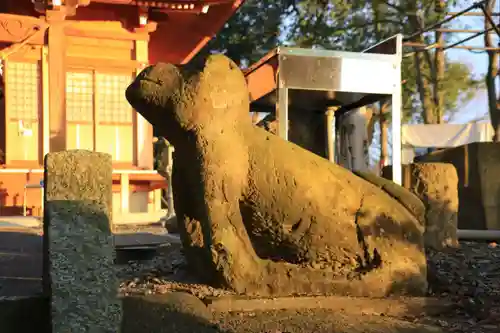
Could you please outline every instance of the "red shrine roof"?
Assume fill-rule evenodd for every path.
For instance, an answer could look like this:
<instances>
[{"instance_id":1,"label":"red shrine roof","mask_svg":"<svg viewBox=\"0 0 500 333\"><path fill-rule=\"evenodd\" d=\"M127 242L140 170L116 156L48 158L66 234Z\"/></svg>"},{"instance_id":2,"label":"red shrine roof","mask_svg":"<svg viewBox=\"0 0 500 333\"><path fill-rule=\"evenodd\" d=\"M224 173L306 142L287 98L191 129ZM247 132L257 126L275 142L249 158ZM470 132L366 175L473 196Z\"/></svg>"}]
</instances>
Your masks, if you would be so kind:
<instances>
[{"instance_id":1,"label":"red shrine roof","mask_svg":"<svg viewBox=\"0 0 500 333\"><path fill-rule=\"evenodd\" d=\"M122 22L124 31L129 29L140 22L134 23L135 18L142 10L146 15L146 20L155 24L156 30L150 33L149 62L154 63L159 62L186 63L196 55L218 32L242 4L244 0L100 0L52 0L52 6L57 3L65 5L68 10L68 20L86 22L102 22L104 27L106 22ZM0 40L6 42L19 42L29 28L42 24L39 16L44 14L45 10L50 9L45 0L0 0L0 16L5 23L0 31ZM39 36L36 36L36 43L43 43L44 32L40 31ZM18 29L19 36L11 32L19 25L23 26Z\"/></svg>"},{"instance_id":2,"label":"red shrine roof","mask_svg":"<svg viewBox=\"0 0 500 333\"><path fill-rule=\"evenodd\" d=\"M122 5L131 5L143 7L151 7L163 9L167 9L179 11L185 11L189 12L196 11L203 8L205 6L211 6L232 4L236 1L232 0L178 0L174 1L168 0L86 0L97 3L102 3Z\"/></svg>"},{"instance_id":3,"label":"red shrine roof","mask_svg":"<svg viewBox=\"0 0 500 333\"><path fill-rule=\"evenodd\" d=\"M156 21L158 14L167 14L166 19L158 21L157 31L151 34L150 42L156 50L150 53L150 61L154 63L160 61L179 63L186 63L208 43L224 25L242 4L245 0L120 0L77 0L89 2L89 7L101 5L118 5L133 6L149 10L152 21Z\"/></svg>"}]
</instances>

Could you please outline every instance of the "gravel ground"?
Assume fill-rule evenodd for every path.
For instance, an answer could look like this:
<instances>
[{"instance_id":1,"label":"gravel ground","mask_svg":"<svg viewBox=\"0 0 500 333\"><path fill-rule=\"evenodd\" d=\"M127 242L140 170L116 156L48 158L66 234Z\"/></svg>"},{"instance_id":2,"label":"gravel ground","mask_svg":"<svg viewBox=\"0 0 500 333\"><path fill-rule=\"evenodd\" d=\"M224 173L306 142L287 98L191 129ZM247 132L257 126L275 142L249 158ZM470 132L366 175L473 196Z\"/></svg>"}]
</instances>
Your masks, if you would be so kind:
<instances>
[{"instance_id":1,"label":"gravel ground","mask_svg":"<svg viewBox=\"0 0 500 333\"><path fill-rule=\"evenodd\" d=\"M441 313L437 316L420 316L400 318L389 318L385 314L361 316L351 310L350 315L326 310L305 310L301 311L289 310L217 314L214 322L217 326L216 332L266 332L271 333L314 332L343 333L348 328L355 324L371 322L375 328L392 319L392 327L399 326L398 333L424 333L424 331L412 331L406 324L421 323L443 328L443 332L468 333L500 333L500 247L493 243L462 242L459 248L428 253L430 296L453 301L454 307L445 313ZM207 297L229 295L230 291L212 288L202 284L187 273L184 260L178 244L161 248L158 252L131 251L127 252L119 251L120 260L116 266L121 283L120 292L125 295L142 294L140 295L161 294L171 291L186 291L202 299ZM0 239L0 296L18 296L39 292L41 288L41 243L39 237L28 235L20 235L16 238L12 234L2 233L5 237ZM2 279L1 276L20 276L24 278L17 280ZM384 333L393 331L381 330L372 332ZM362 328L360 332L371 332ZM126 233L131 230L119 230ZM207 331L214 332L213 328Z\"/></svg>"},{"instance_id":2,"label":"gravel ground","mask_svg":"<svg viewBox=\"0 0 500 333\"><path fill-rule=\"evenodd\" d=\"M139 295L162 294L171 291L182 291L190 293L202 299L211 296L221 296L233 294L227 290L214 288L203 284L187 272L184 259L179 245L172 245L159 249L158 254L145 260L131 260L117 265L118 276L121 282L120 287L120 293L124 295ZM134 252L130 251L130 256L135 256Z\"/></svg>"},{"instance_id":3,"label":"gravel ground","mask_svg":"<svg viewBox=\"0 0 500 333\"><path fill-rule=\"evenodd\" d=\"M452 299L456 305L454 309L447 314L443 314L440 318L434 318L436 323L448 329L449 332L466 332L470 333L491 332L500 332L500 247L495 243L461 242L460 248L428 253L429 281L431 287L430 294L436 296Z\"/></svg>"},{"instance_id":4,"label":"gravel ground","mask_svg":"<svg viewBox=\"0 0 500 333\"><path fill-rule=\"evenodd\" d=\"M429 251L428 258L430 289L429 295L453 301L455 305L452 309L435 317L423 316L400 318L408 323L421 323L441 327L444 332L467 333L500 333L500 247L493 243L461 242L459 248L437 252ZM133 260L117 265L119 277L121 281L120 292L125 295L138 294L144 295L165 293L171 291L186 291L201 298L232 294L228 291L213 288L200 283L186 273L183 257L179 246L171 246L162 249L159 253L148 260ZM221 329L234 332L271 332L275 333L296 332L342 332L341 327L347 325L341 317L326 310L288 311L281 311L220 314L216 319ZM357 323L367 321L383 321L387 319L358 318ZM402 328L402 332L413 332ZM359 332L369 332L367 329Z\"/></svg>"},{"instance_id":5,"label":"gravel ground","mask_svg":"<svg viewBox=\"0 0 500 333\"><path fill-rule=\"evenodd\" d=\"M323 333L438 333L440 330L431 326L421 325L407 321L387 317L372 315L356 315L341 313L333 313L327 310L291 311L282 311L262 312L258 312L247 314L220 314L215 319L218 325L223 332L241 333L245 332L260 333L302 333L306 332Z\"/></svg>"}]
</instances>

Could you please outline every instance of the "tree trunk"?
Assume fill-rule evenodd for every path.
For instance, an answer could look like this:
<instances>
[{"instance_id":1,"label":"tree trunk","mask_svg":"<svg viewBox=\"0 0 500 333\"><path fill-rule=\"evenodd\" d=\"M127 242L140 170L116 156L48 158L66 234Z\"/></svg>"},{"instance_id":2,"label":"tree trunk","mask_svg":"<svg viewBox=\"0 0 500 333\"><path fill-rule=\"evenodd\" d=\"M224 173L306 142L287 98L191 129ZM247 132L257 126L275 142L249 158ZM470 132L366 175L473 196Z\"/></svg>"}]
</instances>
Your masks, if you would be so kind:
<instances>
[{"instance_id":1,"label":"tree trunk","mask_svg":"<svg viewBox=\"0 0 500 333\"><path fill-rule=\"evenodd\" d=\"M422 72L421 56L419 52L415 52L415 59L416 81L419 93L422 109L422 117L425 124L431 124L435 123L435 122L431 99L429 95L428 81L424 76Z\"/></svg>"},{"instance_id":2,"label":"tree trunk","mask_svg":"<svg viewBox=\"0 0 500 333\"><path fill-rule=\"evenodd\" d=\"M440 124L443 123L444 109L444 96L442 87L442 83L444 79L445 71L445 56L444 52L441 48L444 44L443 32L436 31L435 36L435 40L439 47L435 51L434 58L435 78L435 82L433 82L434 96L435 115L436 123Z\"/></svg>"},{"instance_id":3,"label":"tree trunk","mask_svg":"<svg viewBox=\"0 0 500 333\"><path fill-rule=\"evenodd\" d=\"M432 76L433 68L432 70L433 64L428 50L424 50L415 52L415 53L416 81L422 108L422 117L425 124L432 124L436 123L435 115L433 106L433 102L431 98L431 91L428 79L424 75L424 68L422 61L422 54L428 66ZM411 15L409 18L410 23L415 31L423 29L423 23L417 16ZM416 42L424 44L425 40L423 35L420 35L416 40ZM413 10L417 11L416 6ZM413 8L410 7L412 12Z\"/></svg>"},{"instance_id":4,"label":"tree trunk","mask_svg":"<svg viewBox=\"0 0 500 333\"><path fill-rule=\"evenodd\" d=\"M494 130L494 135L492 139L495 142L500 142L500 130L499 126L500 118L500 102L497 95L495 81L499 73L499 54L495 51L487 50L488 58L488 68L485 79L487 88L489 112L492 126ZM493 42L492 34L486 33L484 36L485 47L494 47ZM489 0L486 6L487 12L491 14L495 6L496 0ZM485 17L485 29L490 29L492 26L490 22Z\"/></svg>"}]
</instances>

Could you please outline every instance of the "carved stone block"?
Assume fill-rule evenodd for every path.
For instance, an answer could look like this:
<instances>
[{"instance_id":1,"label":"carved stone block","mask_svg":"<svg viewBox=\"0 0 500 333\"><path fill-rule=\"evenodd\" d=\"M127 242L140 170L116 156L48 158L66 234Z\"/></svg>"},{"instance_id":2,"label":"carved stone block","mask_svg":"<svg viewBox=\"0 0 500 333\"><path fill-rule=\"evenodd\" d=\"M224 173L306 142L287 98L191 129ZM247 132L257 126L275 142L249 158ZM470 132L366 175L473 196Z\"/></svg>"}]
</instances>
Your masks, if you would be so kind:
<instances>
[{"instance_id":1,"label":"carved stone block","mask_svg":"<svg viewBox=\"0 0 500 333\"><path fill-rule=\"evenodd\" d=\"M117 297L118 281L115 275L114 263L115 253L112 234L110 228L110 216L112 193L112 168L110 155L80 150L74 150L47 154L45 162L44 266L44 292L50 298L51 324L53 333L104 332L115 333L119 331L121 319L121 303Z\"/></svg>"}]
</instances>

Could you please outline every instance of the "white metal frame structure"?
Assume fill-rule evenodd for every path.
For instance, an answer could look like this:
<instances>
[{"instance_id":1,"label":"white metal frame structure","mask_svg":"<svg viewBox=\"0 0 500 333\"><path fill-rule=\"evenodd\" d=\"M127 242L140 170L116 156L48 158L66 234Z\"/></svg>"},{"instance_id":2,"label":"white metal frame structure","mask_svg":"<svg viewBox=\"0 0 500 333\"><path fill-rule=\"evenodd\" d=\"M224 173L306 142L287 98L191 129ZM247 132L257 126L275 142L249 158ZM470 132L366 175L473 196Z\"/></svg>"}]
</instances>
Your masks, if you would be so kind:
<instances>
[{"instance_id":1,"label":"white metal frame structure","mask_svg":"<svg viewBox=\"0 0 500 333\"><path fill-rule=\"evenodd\" d=\"M403 36L398 34L362 52L351 52L281 47L276 50L278 57L278 80L276 109L278 122L278 133L281 138L288 140L288 117L289 89L329 91L349 93L357 95L369 95L386 97L391 96L392 100L392 151L393 181L398 184L402 184L401 147L401 69ZM371 103L377 101L372 99Z\"/></svg>"}]
</instances>

